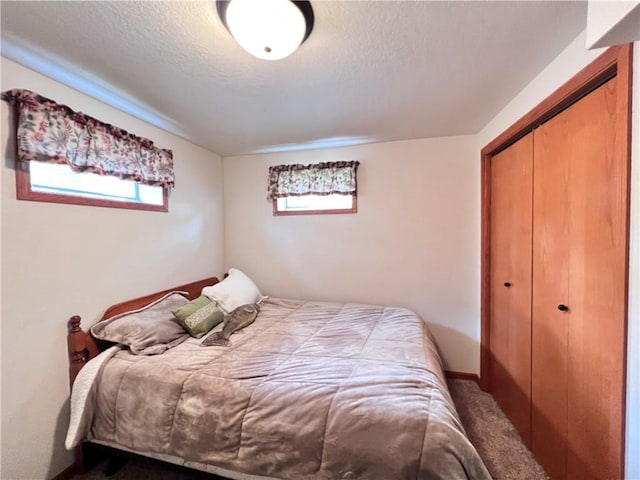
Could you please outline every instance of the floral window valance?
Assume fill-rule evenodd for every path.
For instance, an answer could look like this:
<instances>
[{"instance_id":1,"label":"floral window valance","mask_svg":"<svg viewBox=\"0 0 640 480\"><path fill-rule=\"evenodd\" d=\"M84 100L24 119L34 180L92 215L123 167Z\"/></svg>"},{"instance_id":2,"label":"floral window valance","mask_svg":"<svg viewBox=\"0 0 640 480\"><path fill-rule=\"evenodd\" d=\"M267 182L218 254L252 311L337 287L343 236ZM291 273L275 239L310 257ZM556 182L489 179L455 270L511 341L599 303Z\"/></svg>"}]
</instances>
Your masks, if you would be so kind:
<instances>
[{"instance_id":1,"label":"floral window valance","mask_svg":"<svg viewBox=\"0 0 640 480\"><path fill-rule=\"evenodd\" d=\"M18 113L17 137L18 159L22 161L34 160L68 164L76 171L93 173L117 177L145 184L172 188L174 184L173 151L157 148L151 140L133 135L122 129L100 121L28 90L17 90L4 91L1 98L17 107Z\"/></svg>"},{"instance_id":2,"label":"floral window valance","mask_svg":"<svg viewBox=\"0 0 640 480\"><path fill-rule=\"evenodd\" d=\"M317 195L329 195L334 194L355 195L357 188L356 174L359 162L353 161L349 162L332 162L304 165L299 164L274 166L269 168L268 191L268 199L291 196L299 196L312 194Z\"/></svg>"}]
</instances>

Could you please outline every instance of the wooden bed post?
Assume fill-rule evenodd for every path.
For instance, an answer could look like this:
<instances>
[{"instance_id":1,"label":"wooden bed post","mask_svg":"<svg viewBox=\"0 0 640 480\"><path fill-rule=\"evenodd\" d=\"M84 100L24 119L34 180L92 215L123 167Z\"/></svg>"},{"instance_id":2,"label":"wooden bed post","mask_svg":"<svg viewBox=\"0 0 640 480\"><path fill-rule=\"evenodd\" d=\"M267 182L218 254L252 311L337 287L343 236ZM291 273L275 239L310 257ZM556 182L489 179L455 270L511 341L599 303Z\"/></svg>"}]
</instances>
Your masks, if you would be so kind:
<instances>
[{"instance_id":1,"label":"wooden bed post","mask_svg":"<svg viewBox=\"0 0 640 480\"><path fill-rule=\"evenodd\" d=\"M76 315L70 318L67 324L68 333L67 336L67 341L69 364L69 379L70 391L72 390L75 379L79 372L84 366L88 360L97 354L97 349L95 349L95 343L87 341L89 334L83 331L80 326L81 321L81 317ZM83 474L86 470L84 459L83 444L82 442L74 448L74 474ZM93 344L93 349L90 348L90 344Z\"/></svg>"},{"instance_id":2,"label":"wooden bed post","mask_svg":"<svg viewBox=\"0 0 640 480\"><path fill-rule=\"evenodd\" d=\"M75 379L79 372L84 366L86 362L98 354L97 347L94 340L89 338L89 333L83 331L80 326L81 321L81 317L76 315L70 318L67 324L68 330L67 341L69 361L69 375L70 387L72 387Z\"/></svg>"}]
</instances>

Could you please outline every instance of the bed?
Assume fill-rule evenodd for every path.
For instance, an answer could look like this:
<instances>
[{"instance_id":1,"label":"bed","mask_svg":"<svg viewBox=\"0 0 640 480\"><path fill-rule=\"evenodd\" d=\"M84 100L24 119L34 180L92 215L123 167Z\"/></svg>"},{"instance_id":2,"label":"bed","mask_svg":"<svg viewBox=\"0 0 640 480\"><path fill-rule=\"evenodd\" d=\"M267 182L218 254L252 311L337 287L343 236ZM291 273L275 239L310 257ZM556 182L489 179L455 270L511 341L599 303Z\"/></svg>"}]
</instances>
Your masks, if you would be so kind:
<instances>
[{"instance_id":1,"label":"bed","mask_svg":"<svg viewBox=\"0 0 640 480\"><path fill-rule=\"evenodd\" d=\"M67 448L75 448L77 468L82 468L82 441L135 453L234 479L485 479L491 478L465 434L448 391L439 355L424 322L408 309L368 305L267 298L260 302L260 312L253 323L233 336L229 347L201 347L202 340L190 337L158 355L134 355L129 349L96 339L90 332L82 330L78 315L69 320L68 346L72 391L72 425L75 429ZM165 298L180 290L191 300L199 296L204 286L216 284L218 278L209 278L109 307L101 322Z\"/></svg>"}]
</instances>

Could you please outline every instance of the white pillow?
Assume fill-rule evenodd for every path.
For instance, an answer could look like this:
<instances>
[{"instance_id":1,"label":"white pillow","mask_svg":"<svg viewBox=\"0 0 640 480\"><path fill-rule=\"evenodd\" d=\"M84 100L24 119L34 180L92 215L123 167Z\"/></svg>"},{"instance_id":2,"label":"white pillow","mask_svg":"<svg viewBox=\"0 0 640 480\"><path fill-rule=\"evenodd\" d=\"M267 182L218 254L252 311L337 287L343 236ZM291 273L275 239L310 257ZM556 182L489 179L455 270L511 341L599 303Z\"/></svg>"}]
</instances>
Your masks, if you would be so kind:
<instances>
[{"instance_id":1,"label":"white pillow","mask_svg":"<svg viewBox=\"0 0 640 480\"><path fill-rule=\"evenodd\" d=\"M261 301L263 297L258 289L251 279L238 269L230 268L228 276L222 281L214 285L203 288L202 293L210 299L217 302L219 307L226 313L230 313L239 306L253 303L257 303Z\"/></svg>"}]
</instances>

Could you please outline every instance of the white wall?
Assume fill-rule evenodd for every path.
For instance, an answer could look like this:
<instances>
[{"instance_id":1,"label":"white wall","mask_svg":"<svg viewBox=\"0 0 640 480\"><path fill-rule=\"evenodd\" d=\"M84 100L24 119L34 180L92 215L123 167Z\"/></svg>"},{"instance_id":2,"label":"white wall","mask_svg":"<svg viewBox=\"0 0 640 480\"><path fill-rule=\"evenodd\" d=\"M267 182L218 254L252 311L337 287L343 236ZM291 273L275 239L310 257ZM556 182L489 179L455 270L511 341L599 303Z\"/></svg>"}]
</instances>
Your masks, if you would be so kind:
<instances>
[{"instance_id":1,"label":"white wall","mask_svg":"<svg viewBox=\"0 0 640 480\"><path fill-rule=\"evenodd\" d=\"M479 372L479 225L480 165L473 135L374 144L351 147L224 158L225 212L225 260L227 267L235 266L246 271L266 294L285 297L349 301L411 307L429 323L443 354L448 369L466 372ZM271 202L266 200L267 171L269 165L357 160L361 162L358 173L358 214L273 217Z\"/></svg>"},{"instance_id":2,"label":"white wall","mask_svg":"<svg viewBox=\"0 0 640 480\"><path fill-rule=\"evenodd\" d=\"M626 43L640 40L640 0L588 0L586 43L587 48L600 47Z\"/></svg>"},{"instance_id":3,"label":"white wall","mask_svg":"<svg viewBox=\"0 0 640 480\"><path fill-rule=\"evenodd\" d=\"M4 479L45 479L58 474L72 462L72 455L63 448L68 418L68 387L66 341L66 321L74 314L82 315L84 326L89 326L101 316L105 308L114 303L223 272L222 162L220 157L3 58L1 89L27 88L138 135L152 139L158 146L173 149L176 175L176 187L170 198L169 213L151 212L21 201L15 199L13 126L9 122L11 109L2 101L1 113L3 165L0 169L2 209L2 340L2 469L0 477Z\"/></svg>"},{"instance_id":4,"label":"white wall","mask_svg":"<svg viewBox=\"0 0 640 480\"><path fill-rule=\"evenodd\" d=\"M634 44L634 65L632 130L631 221L629 292L627 385L626 466L626 475L628 479L640 479L640 391L640 203L640 41ZM585 33L583 32L497 115L477 136L477 144L478 150L483 147L601 54L606 49L587 50L585 46Z\"/></svg>"},{"instance_id":5,"label":"white wall","mask_svg":"<svg viewBox=\"0 0 640 480\"><path fill-rule=\"evenodd\" d=\"M494 117L477 135L478 149L482 148L509 127L557 89L607 49L586 50L585 45L585 33L584 31L539 74Z\"/></svg>"}]
</instances>

